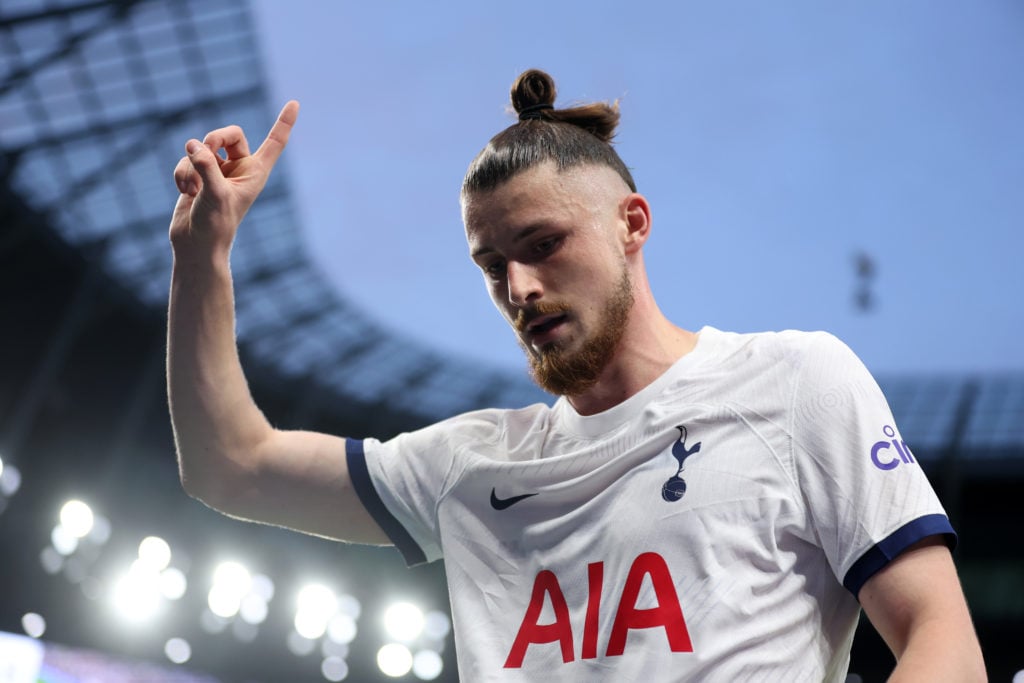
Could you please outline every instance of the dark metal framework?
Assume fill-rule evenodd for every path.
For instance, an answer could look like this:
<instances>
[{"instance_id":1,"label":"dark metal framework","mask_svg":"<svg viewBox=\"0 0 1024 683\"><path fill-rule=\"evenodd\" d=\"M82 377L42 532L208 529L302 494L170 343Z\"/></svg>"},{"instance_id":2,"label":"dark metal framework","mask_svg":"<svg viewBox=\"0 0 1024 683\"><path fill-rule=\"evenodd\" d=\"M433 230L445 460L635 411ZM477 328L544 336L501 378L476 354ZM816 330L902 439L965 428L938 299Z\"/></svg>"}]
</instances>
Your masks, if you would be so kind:
<instances>
[{"instance_id":1,"label":"dark metal framework","mask_svg":"<svg viewBox=\"0 0 1024 683\"><path fill-rule=\"evenodd\" d=\"M164 307L171 257L166 238L167 221L177 193L169 177L185 139L232 121L257 132L267 129L270 120L259 50L246 3L238 0L128 0L44 2L5 2L0 14L0 146L5 154L1 175L10 187L49 222L67 242L88 255L146 306ZM525 377L464 362L389 333L331 287L307 257L283 171L273 175L263 195L247 217L231 258L237 284L237 328L241 346L259 364L335 396L338 406L348 401L394 407L405 419L410 414L429 421L484 405L513 406L546 399Z\"/></svg>"},{"instance_id":2,"label":"dark metal framework","mask_svg":"<svg viewBox=\"0 0 1024 683\"><path fill-rule=\"evenodd\" d=\"M80 606L82 590L39 580L39 539L46 539L60 495L85 489L106 506L105 513L119 525L112 542L161 531L198 564L219 538L245 548L281 575L327 566L355 589L414 584L422 598L444 606L443 573L435 566L410 576L393 553L332 544L223 519L184 497L178 486L162 386L164 315L170 264L166 224L176 195L170 176L184 140L228 122L263 131L270 121L259 51L245 0L5 0L0 8L0 459L23 470L25 484L15 499L0 501L0 629L13 630L26 609L64 614L51 630L56 640L159 659L162 653L104 631ZM546 398L523 377L476 366L393 336L332 289L306 256L285 175L280 168L247 218L232 257L237 284L238 335L256 399L276 424L361 436L386 436L477 407L520 405ZM1024 544L1019 543L1022 515L1013 498L1024 482L1024 376L881 378L903 437L931 476L962 538L957 560L996 675L1017 665L1008 658L1024 618ZM319 680L315 664L298 663L282 650L280 635L292 627L284 617L263 627L267 635L239 652L213 638L194 663L226 680ZM861 635L853 659L867 679L880 645ZM375 668L367 656L353 658L351 680L372 680ZM192 608L203 609L201 593Z\"/></svg>"}]
</instances>

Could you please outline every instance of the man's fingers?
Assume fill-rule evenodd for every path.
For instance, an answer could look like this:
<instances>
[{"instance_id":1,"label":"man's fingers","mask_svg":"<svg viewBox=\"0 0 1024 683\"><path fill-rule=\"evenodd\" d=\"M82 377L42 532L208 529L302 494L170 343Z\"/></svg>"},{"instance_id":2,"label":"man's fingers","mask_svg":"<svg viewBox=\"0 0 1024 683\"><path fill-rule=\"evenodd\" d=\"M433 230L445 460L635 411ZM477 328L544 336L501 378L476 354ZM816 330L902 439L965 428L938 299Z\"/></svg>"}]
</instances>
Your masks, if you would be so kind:
<instances>
[{"instance_id":1,"label":"man's fingers","mask_svg":"<svg viewBox=\"0 0 1024 683\"><path fill-rule=\"evenodd\" d=\"M193 139L186 142L187 160L193 168L195 173L199 176L201 183L213 189L217 189L226 182L220 168L219 159L210 148L197 140ZM198 192L198 183L195 190Z\"/></svg>"},{"instance_id":2,"label":"man's fingers","mask_svg":"<svg viewBox=\"0 0 1024 683\"><path fill-rule=\"evenodd\" d=\"M274 165L286 146L293 127L297 119L299 108L299 103L292 99L284 106L267 137L256 152L256 156L262 157L270 168Z\"/></svg>"},{"instance_id":3,"label":"man's fingers","mask_svg":"<svg viewBox=\"0 0 1024 683\"><path fill-rule=\"evenodd\" d=\"M216 154L221 149L225 149L228 160L243 158L249 156L250 152L243 130L237 124L212 131L205 136L203 143Z\"/></svg>"},{"instance_id":4,"label":"man's fingers","mask_svg":"<svg viewBox=\"0 0 1024 683\"><path fill-rule=\"evenodd\" d=\"M180 193L193 196L197 195L201 186L201 179L195 171L192 163L188 156L185 156L180 159L174 170L174 177L176 185Z\"/></svg>"}]
</instances>

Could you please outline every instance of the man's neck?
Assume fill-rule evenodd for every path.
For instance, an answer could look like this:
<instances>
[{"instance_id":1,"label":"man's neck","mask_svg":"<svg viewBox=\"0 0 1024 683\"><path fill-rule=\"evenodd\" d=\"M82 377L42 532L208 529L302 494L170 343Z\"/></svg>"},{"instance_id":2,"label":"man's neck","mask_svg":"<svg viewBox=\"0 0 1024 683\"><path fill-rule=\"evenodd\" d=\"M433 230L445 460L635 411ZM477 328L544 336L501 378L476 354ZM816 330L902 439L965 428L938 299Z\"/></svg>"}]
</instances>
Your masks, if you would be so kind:
<instances>
[{"instance_id":1,"label":"man's neck","mask_svg":"<svg viewBox=\"0 0 1024 683\"><path fill-rule=\"evenodd\" d=\"M623 402L647 387L696 346L699 334L679 328L662 317L655 329L646 334L632 334L625 337L612 360L604 370L598 382L580 394L566 397L569 402L580 415L593 415L609 409Z\"/></svg>"}]
</instances>

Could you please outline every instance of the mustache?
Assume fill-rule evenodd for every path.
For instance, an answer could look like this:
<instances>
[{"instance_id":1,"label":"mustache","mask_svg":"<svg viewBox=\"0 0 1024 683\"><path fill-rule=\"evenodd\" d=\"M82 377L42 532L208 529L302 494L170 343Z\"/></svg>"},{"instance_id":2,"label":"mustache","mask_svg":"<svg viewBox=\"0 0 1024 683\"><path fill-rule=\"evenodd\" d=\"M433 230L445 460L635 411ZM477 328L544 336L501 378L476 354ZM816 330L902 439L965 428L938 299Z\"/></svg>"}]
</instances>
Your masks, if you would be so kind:
<instances>
[{"instance_id":1,"label":"mustache","mask_svg":"<svg viewBox=\"0 0 1024 683\"><path fill-rule=\"evenodd\" d=\"M545 316L568 313L570 309L566 306L556 302L539 302L528 307L519 309L513 322L514 327L518 333L525 334L529 325L538 318Z\"/></svg>"}]
</instances>

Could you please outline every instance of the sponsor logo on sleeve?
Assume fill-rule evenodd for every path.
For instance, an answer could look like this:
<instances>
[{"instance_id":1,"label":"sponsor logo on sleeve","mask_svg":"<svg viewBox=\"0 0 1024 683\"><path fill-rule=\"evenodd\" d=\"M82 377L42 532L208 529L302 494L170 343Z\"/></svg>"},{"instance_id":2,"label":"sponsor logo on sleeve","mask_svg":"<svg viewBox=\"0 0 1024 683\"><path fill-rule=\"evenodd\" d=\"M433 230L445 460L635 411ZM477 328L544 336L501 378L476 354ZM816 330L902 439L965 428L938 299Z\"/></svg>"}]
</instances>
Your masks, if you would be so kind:
<instances>
[{"instance_id":1,"label":"sponsor logo on sleeve","mask_svg":"<svg viewBox=\"0 0 1024 683\"><path fill-rule=\"evenodd\" d=\"M870 450L870 458L874 466L885 471L894 469L901 464L914 464L916 461L906 442L901 439L893 427L889 425L885 425L882 430L886 440L881 440L873 444Z\"/></svg>"}]
</instances>

